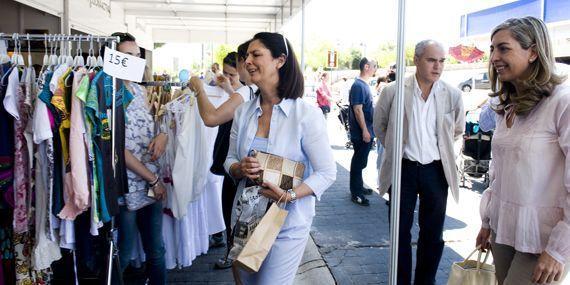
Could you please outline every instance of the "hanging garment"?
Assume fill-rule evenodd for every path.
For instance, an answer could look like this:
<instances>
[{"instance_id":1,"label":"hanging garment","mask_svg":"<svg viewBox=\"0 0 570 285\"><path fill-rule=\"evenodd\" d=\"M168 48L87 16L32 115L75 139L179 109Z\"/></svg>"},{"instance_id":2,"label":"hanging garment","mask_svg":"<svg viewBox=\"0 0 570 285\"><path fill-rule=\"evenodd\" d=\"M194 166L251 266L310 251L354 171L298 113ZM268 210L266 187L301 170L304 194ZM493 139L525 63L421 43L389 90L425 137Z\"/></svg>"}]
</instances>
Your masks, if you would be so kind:
<instances>
[{"instance_id":1,"label":"hanging garment","mask_svg":"<svg viewBox=\"0 0 570 285\"><path fill-rule=\"evenodd\" d=\"M19 78L17 69L15 69L10 76L8 84L8 90L11 94L6 93L6 98L12 97L9 101L10 104L15 104L14 109L17 115L11 113L14 117L14 195L14 219L13 224L15 233L22 233L28 231L28 204L27 197L29 190L29 180L31 176L29 172L29 158L26 139L24 135L27 125L29 117L28 115L30 111L28 106L24 104L25 94ZM11 93L15 91L17 93Z\"/></svg>"},{"instance_id":2,"label":"hanging garment","mask_svg":"<svg viewBox=\"0 0 570 285\"><path fill-rule=\"evenodd\" d=\"M13 189L13 175L14 145L14 129L13 124L14 118L6 109L2 103L0 106L0 133L3 134L0 138L0 209L14 206ZM7 92L8 80L12 70L11 65L9 63L1 65L0 95L0 99L3 103Z\"/></svg>"},{"instance_id":3,"label":"hanging garment","mask_svg":"<svg viewBox=\"0 0 570 285\"><path fill-rule=\"evenodd\" d=\"M53 72L46 72L42 90L38 93L38 101L42 102L41 106L45 106L48 119L45 119L45 114L41 113L38 113L38 118L34 117L34 140L36 143L44 141L45 147L45 163L42 164L44 172L47 172L46 185L46 205L48 213L46 213L46 217L47 221L46 226L46 230L49 240L53 242L57 241L55 232L57 217L52 213L53 203L53 193L56 186L55 156L56 152L55 148L56 142L59 132L57 132L57 123L58 117L54 115L55 110L51 103L52 94L49 87L50 82L53 76Z\"/></svg>"},{"instance_id":4,"label":"hanging garment","mask_svg":"<svg viewBox=\"0 0 570 285\"><path fill-rule=\"evenodd\" d=\"M176 155L172 172L173 186L173 192L168 198L170 207L175 218L179 219L185 216L187 211L188 203L197 199L205 188L211 156L207 152L208 148L205 131L205 127L199 116L198 111L197 104L192 104L187 110L184 115L182 127L177 137Z\"/></svg>"},{"instance_id":5,"label":"hanging garment","mask_svg":"<svg viewBox=\"0 0 570 285\"><path fill-rule=\"evenodd\" d=\"M117 89L115 102L116 108L112 111L112 77L100 71L92 80L86 104L89 121L93 128L92 134L94 154L94 180L97 185L95 189L99 189L98 194L101 220L104 222L110 221L112 216L117 214L119 210L118 205L118 198L128 186L124 153L125 147L125 108L132 99L132 95L126 89L122 81L117 81ZM115 120L115 154L112 156L111 125L111 121L109 116L112 112ZM115 158L115 174L113 177L113 166L112 157Z\"/></svg>"},{"instance_id":6,"label":"hanging garment","mask_svg":"<svg viewBox=\"0 0 570 285\"><path fill-rule=\"evenodd\" d=\"M32 121L33 142L38 145L35 157L35 242L32 253L31 260L32 267L36 270L48 269L53 261L59 260L61 256L59 245L54 240L55 234L51 228L50 209L51 207L50 202L51 192L53 188L53 137L52 128L55 124L44 101L40 100L39 95L35 102L35 106ZM39 80L40 88L37 93L49 92L49 81L52 76L52 72L45 72Z\"/></svg>"},{"instance_id":7,"label":"hanging garment","mask_svg":"<svg viewBox=\"0 0 570 285\"><path fill-rule=\"evenodd\" d=\"M69 140L69 173L66 173L66 184L69 187L64 187L65 206L59 214L62 219L72 220L89 206L89 192L87 170L87 158L84 138L85 126L83 119L83 107L80 99L75 96L80 87L87 88L89 82L86 74L86 70L83 68L74 72L72 92L65 95L70 97L71 105L70 121Z\"/></svg>"},{"instance_id":8,"label":"hanging garment","mask_svg":"<svg viewBox=\"0 0 570 285\"><path fill-rule=\"evenodd\" d=\"M161 126L168 134L170 139L167 150L162 160L161 169L163 174L170 169L177 169L173 162L181 163L179 152L182 146L187 146L185 151L204 154L204 158L193 157L198 162L194 167L194 172L190 175L186 174L187 183L182 191L193 189L206 191L196 191L197 198L186 204L185 215L177 219L170 215L163 215L163 235L166 252L165 256L167 268L184 267L191 266L193 261L197 256L207 253L209 246L209 235L225 230L221 206L221 179L208 171L212 160L213 147L218 128L207 128L199 116L197 106L192 98L186 100L182 96L183 100L175 100L166 105L166 109ZM206 94L213 95L209 100L217 107L223 103L229 96L215 87ZM175 196L169 192L167 205L171 205ZM198 142L189 143L190 140L184 139L184 132ZM172 191L176 193L176 175L173 175ZM205 178L197 179L197 174L205 175ZM194 128L189 130L190 124Z\"/></svg>"}]
</instances>

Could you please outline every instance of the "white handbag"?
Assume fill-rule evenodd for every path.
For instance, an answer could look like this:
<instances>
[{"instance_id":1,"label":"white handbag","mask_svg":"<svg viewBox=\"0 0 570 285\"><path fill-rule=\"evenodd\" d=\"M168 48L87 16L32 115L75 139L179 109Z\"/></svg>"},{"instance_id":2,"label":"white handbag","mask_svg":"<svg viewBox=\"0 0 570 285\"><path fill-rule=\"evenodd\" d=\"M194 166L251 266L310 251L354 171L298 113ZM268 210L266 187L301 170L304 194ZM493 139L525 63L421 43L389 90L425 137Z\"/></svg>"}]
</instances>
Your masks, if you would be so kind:
<instances>
[{"instance_id":1,"label":"white handbag","mask_svg":"<svg viewBox=\"0 0 570 285\"><path fill-rule=\"evenodd\" d=\"M454 262L451 269L447 285L493 285L497 284L494 265L485 263L486 262L490 253L489 249L486 253L482 263L481 259L483 252L478 246L467 258L461 262ZM478 252L478 256L477 260L470 260L471 256L476 252Z\"/></svg>"}]
</instances>

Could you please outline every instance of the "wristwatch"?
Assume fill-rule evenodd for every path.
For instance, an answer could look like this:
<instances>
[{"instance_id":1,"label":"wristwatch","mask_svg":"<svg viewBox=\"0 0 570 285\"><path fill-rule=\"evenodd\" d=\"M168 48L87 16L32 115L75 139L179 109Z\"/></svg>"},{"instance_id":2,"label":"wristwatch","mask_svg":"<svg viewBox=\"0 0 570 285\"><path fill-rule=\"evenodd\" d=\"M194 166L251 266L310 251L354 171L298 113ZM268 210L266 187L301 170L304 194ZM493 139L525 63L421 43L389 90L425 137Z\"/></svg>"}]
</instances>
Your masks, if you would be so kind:
<instances>
[{"instance_id":1,"label":"wristwatch","mask_svg":"<svg viewBox=\"0 0 570 285\"><path fill-rule=\"evenodd\" d=\"M297 196L294 190L293 189L290 189L286 191L291 195L291 199L290 203L292 203L296 202L297 198Z\"/></svg>"}]
</instances>

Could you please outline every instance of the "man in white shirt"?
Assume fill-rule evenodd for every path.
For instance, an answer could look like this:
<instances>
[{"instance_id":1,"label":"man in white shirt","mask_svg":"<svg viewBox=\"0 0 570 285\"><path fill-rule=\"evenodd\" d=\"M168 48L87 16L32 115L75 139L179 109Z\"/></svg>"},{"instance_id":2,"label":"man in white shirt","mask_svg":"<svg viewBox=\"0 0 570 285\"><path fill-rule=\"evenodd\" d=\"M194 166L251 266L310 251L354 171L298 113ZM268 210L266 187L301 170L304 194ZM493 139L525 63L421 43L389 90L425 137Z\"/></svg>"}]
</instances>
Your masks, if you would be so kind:
<instances>
[{"instance_id":1,"label":"man in white shirt","mask_svg":"<svg viewBox=\"0 0 570 285\"><path fill-rule=\"evenodd\" d=\"M450 188L454 199L458 199L458 177L455 164L454 141L460 138L464 131L465 123L461 93L458 89L440 80L445 60L445 53L441 44L432 40L425 40L418 43L415 49L414 62L417 68L415 75L406 78L404 94L403 157L395 158L393 142L396 129L395 111L391 112L397 87L393 83L384 88L374 115L374 131L386 149L380 177L380 194L387 193L391 186L392 170L392 161L397 158L402 160L400 213L398 260L398 285L411 285L412 266L411 234L417 197L420 196L419 217L420 234L418 241L417 258L414 284L435 284L435 277L444 246L442 235L445 217L448 188Z\"/></svg>"}]
</instances>

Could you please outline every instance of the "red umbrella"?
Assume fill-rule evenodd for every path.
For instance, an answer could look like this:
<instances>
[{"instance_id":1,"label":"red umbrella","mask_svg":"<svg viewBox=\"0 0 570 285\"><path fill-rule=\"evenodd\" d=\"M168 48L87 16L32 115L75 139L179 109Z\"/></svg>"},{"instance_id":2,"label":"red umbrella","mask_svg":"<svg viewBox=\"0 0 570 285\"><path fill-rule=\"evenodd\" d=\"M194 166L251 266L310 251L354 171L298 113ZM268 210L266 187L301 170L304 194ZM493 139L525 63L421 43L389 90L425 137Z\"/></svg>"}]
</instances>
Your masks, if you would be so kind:
<instances>
[{"instance_id":1,"label":"red umbrella","mask_svg":"<svg viewBox=\"0 0 570 285\"><path fill-rule=\"evenodd\" d=\"M453 57L459 61L464 62L470 63L478 60L483 57L484 53L484 52L473 46L464 46L460 44L459 46L449 48L449 52Z\"/></svg>"}]
</instances>

